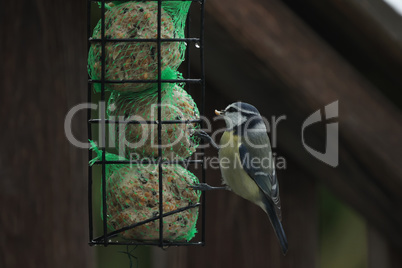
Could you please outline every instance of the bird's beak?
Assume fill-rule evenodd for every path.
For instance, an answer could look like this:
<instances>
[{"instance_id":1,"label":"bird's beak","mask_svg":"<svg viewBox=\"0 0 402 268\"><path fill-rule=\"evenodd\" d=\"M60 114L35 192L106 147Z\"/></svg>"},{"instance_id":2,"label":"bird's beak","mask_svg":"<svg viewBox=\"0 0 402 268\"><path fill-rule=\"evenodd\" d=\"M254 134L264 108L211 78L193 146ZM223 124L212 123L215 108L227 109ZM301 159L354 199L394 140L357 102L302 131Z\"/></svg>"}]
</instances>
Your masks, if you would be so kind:
<instances>
[{"instance_id":1,"label":"bird's beak","mask_svg":"<svg viewBox=\"0 0 402 268\"><path fill-rule=\"evenodd\" d=\"M218 116L226 114L225 113L225 111L221 111L215 110L215 114Z\"/></svg>"}]
</instances>

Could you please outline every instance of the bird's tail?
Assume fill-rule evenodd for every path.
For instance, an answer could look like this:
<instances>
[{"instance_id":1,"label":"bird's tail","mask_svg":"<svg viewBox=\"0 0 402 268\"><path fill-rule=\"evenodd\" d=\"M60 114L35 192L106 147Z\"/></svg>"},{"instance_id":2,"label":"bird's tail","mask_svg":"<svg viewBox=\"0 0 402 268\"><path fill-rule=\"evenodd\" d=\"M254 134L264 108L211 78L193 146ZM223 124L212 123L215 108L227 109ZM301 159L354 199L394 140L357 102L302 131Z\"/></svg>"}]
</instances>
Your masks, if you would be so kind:
<instances>
[{"instance_id":1,"label":"bird's tail","mask_svg":"<svg viewBox=\"0 0 402 268\"><path fill-rule=\"evenodd\" d=\"M270 201L266 200L264 203L265 207L265 210L269 217L271 223L275 231L277 237L279 241L283 255L284 254L285 256L288 250L288 244L285 232L284 231L281 222L278 217L275 210L273 205Z\"/></svg>"}]
</instances>

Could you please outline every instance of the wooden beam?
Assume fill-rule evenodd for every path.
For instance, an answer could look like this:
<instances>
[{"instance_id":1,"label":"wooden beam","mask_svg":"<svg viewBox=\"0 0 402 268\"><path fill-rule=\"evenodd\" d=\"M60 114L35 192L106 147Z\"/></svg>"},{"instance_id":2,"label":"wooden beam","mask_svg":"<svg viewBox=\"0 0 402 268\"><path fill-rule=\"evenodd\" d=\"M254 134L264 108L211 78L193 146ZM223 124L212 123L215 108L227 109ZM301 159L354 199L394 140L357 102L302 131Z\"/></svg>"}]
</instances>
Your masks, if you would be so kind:
<instances>
[{"instance_id":1,"label":"wooden beam","mask_svg":"<svg viewBox=\"0 0 402 268\"><path fill-rule=\"evenodd\" d=\"M182 267L209 267L213 268L224 267L289 267L312 268L317 267L318 237L318 211L315 181L307 174L301 172L297 164L289 162L290 168L285 171L278 170L278 177L280 181L280 193L282 205L283 218L282 222L289 241L289 251L285 258L281 253L279 245L267 216L260 208L228 191L214 191L206 193L206 247L188 247L170 248L164 252L160 249L155 249L153 258L164 259L163 263L155 260L153 268ZM214 88L208 87L208 100L206 104L207 118L213 118L213 108L225 106L230 99L223 96ZM212 185L219 186L222 180L220 170L207 165L207 183ZM212 157L217 157L217 150L208 148L207 153L208 160ZM214 130L224 127L222 121L216 121L212 124Z\"/></svg>"},{"instance_id":2,"label":"wooden beam","mask_svg":"<svg viewBox=\"0 0 402 268\"><path fill-rule=\"evenodd\" d=\"M384 237L375 229L368 225L368 267L370 268L381 267L386 268L401 267L402 261L402 257L399 250L391 245L388 240L384 239Z\"/></svg>"},{"instance_id":3,"label":"wooden beam","mask_svg":"<svg viewBox=\"0 0 402 268\"><path fill-rule=\"evenodd\" d=\"M402 148L401 113L366 80L279 1L241 0L223 1L209 1L207 7L207 37L206 56L208 81L219 89L226 97L228 102L234 98L255 104L264 115L287 115L287 119L278 129L279 147L285 150L287 156L295 159L299 165L307 170L315 177L323 181L344 200L364 216L394 244L402 248L402 243L397 237L402 234L402 215L395 213L402 205L402 156L397 148ZM336 168L329 167L309 155L303 147L301 141L301 127L304 120L313 112L336 100L339 100L340 143L339 147L340 165ZM315 131L309 134L313 141L325 143L325 132Z\"/></svg>"},{"instance_id":4,"label":"wooden beam","mask_svg":"<svg viewBox=\"0 0 402 268\"><path fill-rule=\"evenodd\" d=\"M87 200L87 155L86 150L77 149L68 142L64 132L64 119L70 108L79 103L86 102L86 1L38 1L16 1L4 2L0 11L0 26L2 30L0 41L1 68L0 75L0 123L1 127L0 152L0 228L1 232L0 247L0 267L93 267L92 251L88 245ZM86 141L86 112L81 112L74 117L72 128L76 138L82 141Z\"/></svg>"},{"instance_id":5,"label":"wooden beam","mask_svg":"<svg viewBox=\"0 0 402 268\"><path fill-rule=\"evenodd\" d=\"M311 27L332 47L335 49L365 76L368 80L374 84L396 104L401 108L402 102L402 94L400 90L402 86L402 77L399 73L402 68L402 31L400 30L402 26L402 17L391 8L385 1L379 0L350 0L346 1L332 0L307 0L303 1L291 0L284 0L285 3Z\"/></svg>"}]
</instances>

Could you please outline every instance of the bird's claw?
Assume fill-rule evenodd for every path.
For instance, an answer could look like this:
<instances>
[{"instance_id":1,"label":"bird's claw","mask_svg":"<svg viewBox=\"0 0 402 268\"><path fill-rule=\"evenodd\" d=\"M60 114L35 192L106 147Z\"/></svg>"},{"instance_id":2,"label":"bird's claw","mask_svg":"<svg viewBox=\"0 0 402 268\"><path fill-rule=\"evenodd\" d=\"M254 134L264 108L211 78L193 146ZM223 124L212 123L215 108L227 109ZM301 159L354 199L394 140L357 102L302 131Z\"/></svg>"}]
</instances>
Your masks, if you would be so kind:
<instances>
[{"instance_id":1,"label":"bird's claw","mask_svg":"<svg viewBox=\"0 0 402 268\"><path fill-rule=\"evenodd\" d=\"M214 187L209 185L205 183L200 183L190 186L192 189L202 191L219 190L224 190L227 188L225 187Z\"/></svg>"},{"instance_id":2,"label":"bird's claw","mask_svg":"<svg viewBox=\"0 0 402 268\"><path fill-rule=\"evenodd\" d=\"M204 131L200 129L195 129L191 135L192 136L194 136L209 142L211 139L211 137Z\"/></svg>"},{"instance_id":3,"label":"bird's claw","mask_svg":"<svg viewBox=\"0 0 402 268\"><path fill-rule=\"evenodd\" d=\"M210 143L214 148L219 149L220 149L219 145L217 145L209 135L204 131L200 129L195 129L191 135L192 137L196 137L204 141L205 142Z\"/></svg>"}]
</instances>

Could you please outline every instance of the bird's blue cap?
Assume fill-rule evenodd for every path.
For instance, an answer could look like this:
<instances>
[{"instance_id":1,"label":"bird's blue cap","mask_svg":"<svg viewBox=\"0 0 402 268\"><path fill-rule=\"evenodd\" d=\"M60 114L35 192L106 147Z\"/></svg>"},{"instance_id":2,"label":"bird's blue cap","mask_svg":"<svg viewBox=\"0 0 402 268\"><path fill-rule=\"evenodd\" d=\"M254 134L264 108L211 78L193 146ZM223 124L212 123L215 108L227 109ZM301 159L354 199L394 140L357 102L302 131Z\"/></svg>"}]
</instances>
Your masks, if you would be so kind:
<instances>
[{"instance_id":1,"label":"bird's blue cap","mask_svg":"<svg viewBox=\"0 0 402 268\"><path fill-rule=\"evenodd\" d=\"M256 114L260 114L258 110L252 105L244 102L236 102L227 107L233 107L237 108L240 112L242 111L251 112Z\"/></svg>"}]
</instances>

